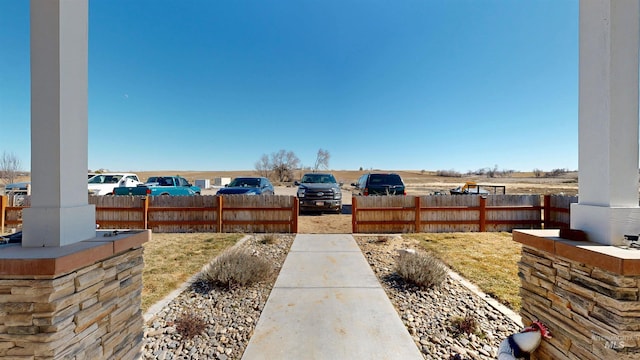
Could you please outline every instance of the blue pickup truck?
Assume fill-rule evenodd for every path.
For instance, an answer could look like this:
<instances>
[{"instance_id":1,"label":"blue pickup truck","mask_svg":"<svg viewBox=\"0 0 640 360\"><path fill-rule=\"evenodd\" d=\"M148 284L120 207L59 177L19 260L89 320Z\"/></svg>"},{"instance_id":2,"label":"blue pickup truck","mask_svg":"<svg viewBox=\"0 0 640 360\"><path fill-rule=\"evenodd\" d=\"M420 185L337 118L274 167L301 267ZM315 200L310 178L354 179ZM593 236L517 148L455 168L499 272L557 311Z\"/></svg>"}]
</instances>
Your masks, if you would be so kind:
<instances>
[{"instance_id":1,"label":"blue pickup truck","mask_svg":"<svg viewBox=\"0 0 640 360\"><path fill-rule=\"evenodd\" d=\"M159 176L157 177L151 177L143 184L133 187L117 187L113 190L114 195L151 195L149 196L164 195L180 196L189 195L200 195L202 190L198 187L191 184L185 179L179 176Z\"/></svg>"}]
</instances>

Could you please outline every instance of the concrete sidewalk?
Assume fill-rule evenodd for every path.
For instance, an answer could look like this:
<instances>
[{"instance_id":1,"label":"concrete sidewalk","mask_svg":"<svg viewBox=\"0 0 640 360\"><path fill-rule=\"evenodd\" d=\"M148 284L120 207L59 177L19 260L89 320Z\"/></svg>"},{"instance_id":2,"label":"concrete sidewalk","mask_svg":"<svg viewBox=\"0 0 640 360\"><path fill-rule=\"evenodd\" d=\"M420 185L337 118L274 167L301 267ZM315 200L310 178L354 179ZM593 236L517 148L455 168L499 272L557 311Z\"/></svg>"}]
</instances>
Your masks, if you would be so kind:
<instances>
[{"instance_id":1,"label":"concrete sidewalk","mask_svg":"<svg viewBox=\"0 0 640 360\"><path fill-rule=\"evenodd\" d=\"M321 235L299 234L295 239L245 352L242 360L273 359L423 359L421 354L353 238L350 234Z\"/></svg>"}]
</instances>

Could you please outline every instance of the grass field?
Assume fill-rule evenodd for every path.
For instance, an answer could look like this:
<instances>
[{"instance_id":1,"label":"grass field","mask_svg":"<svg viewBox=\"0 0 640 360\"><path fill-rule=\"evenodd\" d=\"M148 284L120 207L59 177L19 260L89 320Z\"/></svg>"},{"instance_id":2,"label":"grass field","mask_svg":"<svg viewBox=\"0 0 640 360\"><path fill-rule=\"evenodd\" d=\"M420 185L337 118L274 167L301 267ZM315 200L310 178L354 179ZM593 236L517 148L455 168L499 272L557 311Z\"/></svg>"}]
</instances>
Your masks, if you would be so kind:
<instances>
[{"instance_id":1,"label":"grass field","mask_svg":"<svg viewBox=\"0 0 640 360\"><path fill-rule=\"evenodd\" d=\"M143 312L156 302L162 299L172 291L177 288L195 274L200 271L203 266L215 258L220 252L233 245L245 235L243 234L195 233L185 234L153 233L151 241L144 244L144 258L145 264L143 275L142 308Z\"/></svg>"},{"instance_id":2,"label":"grass field","mask_svg":"<svg viewBox=\"0 0 640 360\"><path fill-rule=\"evenodd\" d=\"M521 306L521 300L519 294L520 281L517 274L518 270L517 264L520 259L521 245L513 241L510 233L496 233L486 232L484 233L434 233L412 234L403 235L404 238L419 240L419 244L426 250L438 257L456 272L478 286L481 290L517 312Z\"/></svg>"},{"instance_id":3,"label":"grass field","mask_svg":"<svg viewBox=\"0 0 640 360\"><path fill-rule=\"evenodd\" d=\"M520 308L519 288L520 284L517 274L517 263L520 258L521 245L512 241L510 233L429 233L427 234L404 234L403 238L419 240L420 246L436 255L455 271L475 284L486 293L496 298L517 312ZM245 234L194 233L196 234L153 234L153 239L144 245L145 267L143 277L142 309L144 311L182 284L225 249L236 243Z\"/></svg>"}]
</instances>

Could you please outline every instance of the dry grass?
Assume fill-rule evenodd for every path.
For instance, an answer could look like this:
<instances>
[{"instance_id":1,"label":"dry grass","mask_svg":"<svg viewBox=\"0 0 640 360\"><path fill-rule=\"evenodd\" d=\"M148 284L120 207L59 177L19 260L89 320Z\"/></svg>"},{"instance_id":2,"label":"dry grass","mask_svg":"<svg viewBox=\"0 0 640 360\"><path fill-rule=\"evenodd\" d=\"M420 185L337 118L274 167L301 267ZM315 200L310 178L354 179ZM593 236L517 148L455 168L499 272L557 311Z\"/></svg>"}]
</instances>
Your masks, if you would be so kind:
<instances>
[{"instance_id":1,"label":"dry grass","mask_svg":"<svg viewBox=\"0 0 640 360\"><path fill-rule=\"evenodd\" d=\"M144 244L144 256L145 264L143 275L142 310L145 311L152 305L163 298L180 285L201 270L203 266L212 260L223 251L236 243L244 235L236 234L201 233L186 234L154 233L150 242Z\"/></svg>"},{"instance_id":2,"label":"dry grass","mask_svg":"<svg viewBox=\"0 0 640 360\"><path fill-rule=\"evenodd\" d=\"M510 233L485 233L432 233L403 235L404 238L419 240L419 245L442 260L455 271L475 284L486 293L494 297L515 311L519 311L521 304L519 293L520 281L517 274L517 264L520 259L521 245L513 241Z\"/></svg>"}]
</instances>

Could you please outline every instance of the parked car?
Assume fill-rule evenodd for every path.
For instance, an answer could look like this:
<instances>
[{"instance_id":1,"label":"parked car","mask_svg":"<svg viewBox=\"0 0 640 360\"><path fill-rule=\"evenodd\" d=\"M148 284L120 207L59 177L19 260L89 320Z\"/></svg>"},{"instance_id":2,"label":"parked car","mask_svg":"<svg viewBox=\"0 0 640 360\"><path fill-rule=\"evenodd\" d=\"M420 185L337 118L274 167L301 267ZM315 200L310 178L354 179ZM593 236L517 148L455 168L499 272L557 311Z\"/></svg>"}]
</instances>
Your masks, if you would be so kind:
<instances>
[{"instance_id":1,"label":"parked car","mask_svg":"<svg viewBox=\"0 0 640 360\"><path fill-rule=\"evenodd\" d=\"M201 190L200 188L189 183L185 178L178 176L160 176L156 177L149 177L146 183L131 187L119 187L114 189L114 195L148 195L152 196L161 195L201 195Z\"/></svg>"},{"instance_id":2,"label":"parked car","mask_svg":"<svg viewBox=\"0 0 640 360\"><path fill-rule=\"evenodd\" d=\"M341 184L338 183L333 175L328 173L309 173L304 175L300 181L296 181L294 185L298 185L297 196L299 200L300 211L317 211L321 212L326 211L330 211L338 213L342 213L342 199Z\"/></svg>"},{"instance_id":3,"label":"parked car","mask_svg":"<svg viewBox=\"0 0 640 360\"><path fill-rule=\"evenodd\" d=\"M219 189L216 194L221 195L239 194L244 195L274 195L274 188L271 182L266 177L238 177L233 180L223 188Z\"/></svg>"},{"instance_id":4,"label":"parked car","mask_svg":"<svg viewBox=\"0 0 640 360\"><path fill-rule=\"evenodd\" d=\"M137 175L133 173L100 173L88 179L88 191L89 195L114 195L114 189L120 187L134 187L141 183Z\"/></svg>"},{"instance_id":5,"label":"parked car","mask_svg":"<svg viewBox=\"0 0 640 360\"><path fill-rule=\"evenodd\" d=\"M406 191L405 186L400 176L395 173L369 173L361 176L357 182L350 184L355 187L356 194L365 196L374 195L406 195Z\"/></svg>"}]
</instances>

